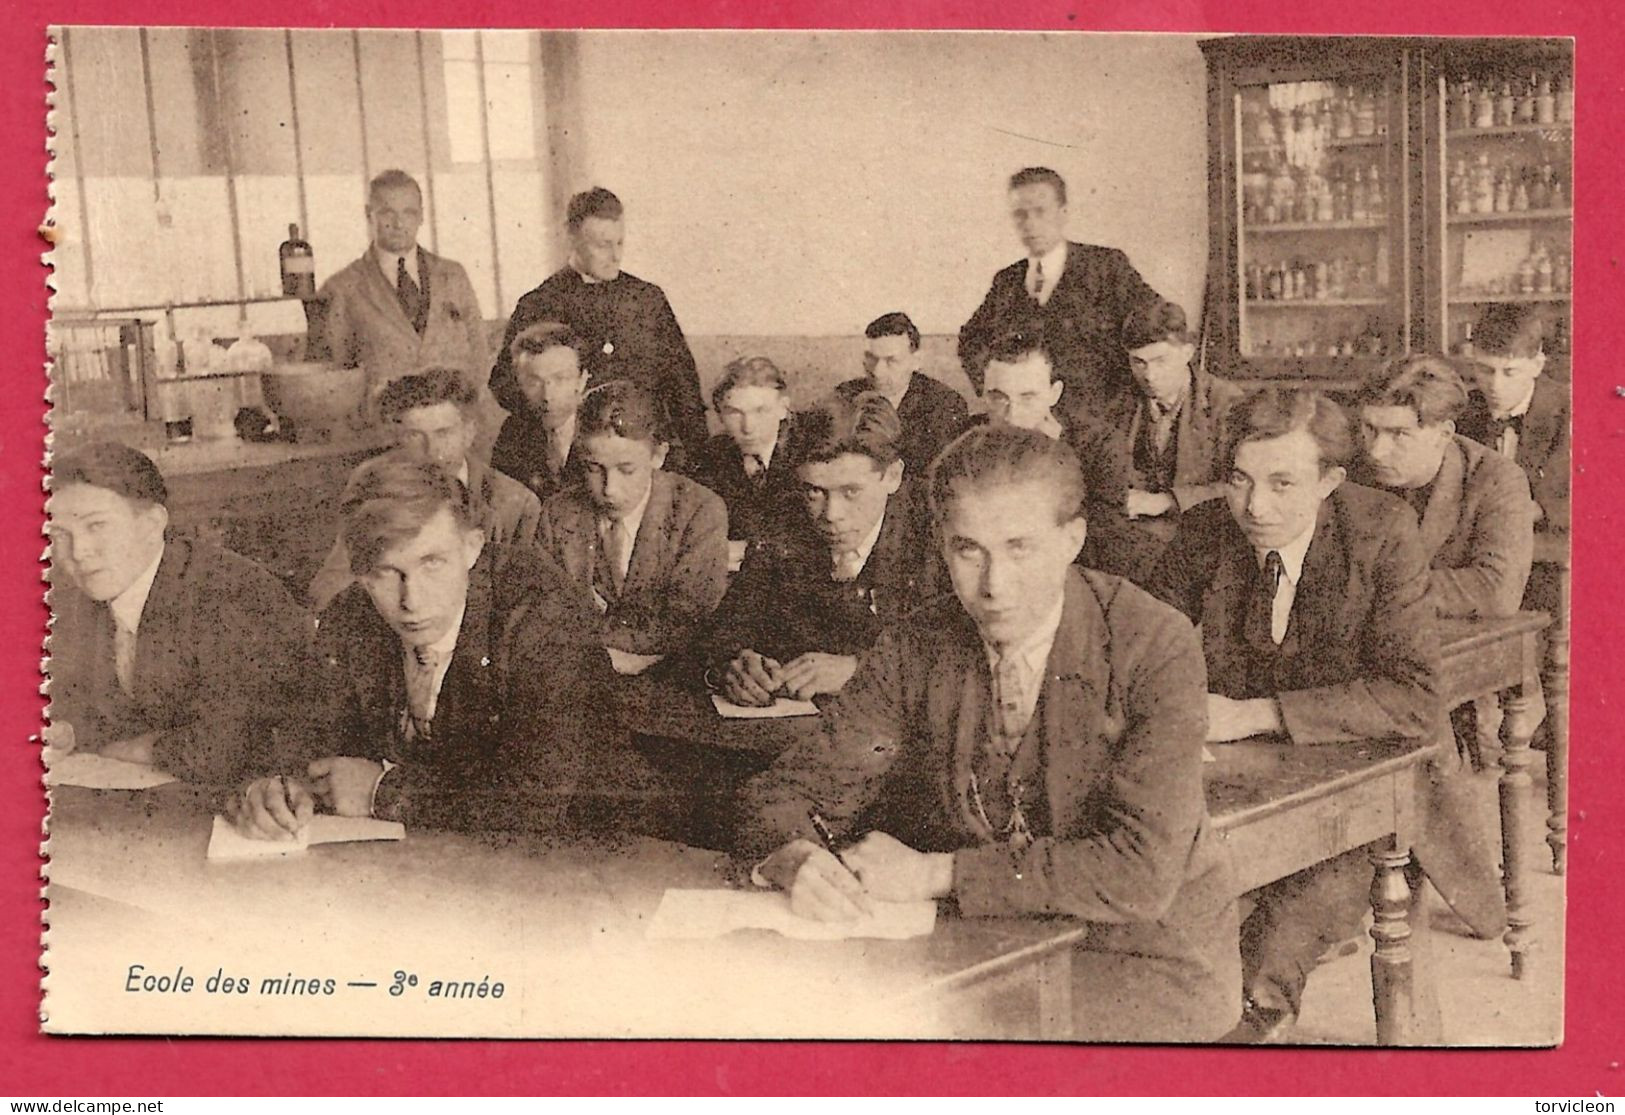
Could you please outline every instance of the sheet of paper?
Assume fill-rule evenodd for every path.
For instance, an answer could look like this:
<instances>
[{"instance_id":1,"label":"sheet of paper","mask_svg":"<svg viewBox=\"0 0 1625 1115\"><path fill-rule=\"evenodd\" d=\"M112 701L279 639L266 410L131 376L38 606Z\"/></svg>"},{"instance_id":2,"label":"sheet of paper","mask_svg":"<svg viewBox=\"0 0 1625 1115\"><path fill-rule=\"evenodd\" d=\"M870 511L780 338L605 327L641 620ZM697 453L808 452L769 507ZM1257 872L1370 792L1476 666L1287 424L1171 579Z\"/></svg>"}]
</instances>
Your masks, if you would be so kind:
<instances>
[{"instance_id":1,"label":"sheet of paper","mask_svg":"<svg viewBox=\"0 0 1625 1115\"><path fill-rule=\"evenodd\" d=\"M737 573L741 567L749 545L747 540L728 540L728 572Z\"/></svg>"},{"instance_id":2,"label":"sheet of paper","mask_svg":"<svg viewBox=\"0 0 1625 1115\"><path fill-rule=\"evenodd\" d=\"M150 765L128 762L93 753L77 752L60 755L48 749L44 754L49 784L107 790L143 790L177 781L175 777Z\"/></svg>"},{"instance_id":3,"label":"sheet of paper","mask_svg":"<svg viewBox=\"0 0 1625 1115\"><path fill-rule=\"evenodd\" d=\"M773 705L765 707L753 707L738 705L717 694L711 694L712 702L718 713L725 718L736 719L781 718L815 715L819 713L817 706L810 701L797 700L781 697L777 698Z\"/></svg>"},{"instance_id":4,"label":"sheet of paper","mask_svg":"<svg viewBox=\"0 0 1625 1115\"><path fill-rule=\"evenodd\" d=\"M624 651L614 648L607 648L614 670L621 675L637 675L663 660L664 655L642 655Z\"/></svg>"},{"instance_id":5,"label":"sheet of paper","mask_svg":"<svg viewBox=\"0 0 1625 1115\"><path fill-rule=\"evenodd\" d=\"M873 914L848 923L824 922L803 918L791 912L788 896L775 890L745 891L718 889L667 889L648 928L647 936L652 939L711 939L742 929L768 929L797 940L838 940L860 938L904 939L928 935L935 929L936 903L929 900L910 902L873 902Z\"/></svg>"},{"instance_id":6,"label":"sheet of paper","mask_svg":"<svg viewBox=\"0 0 1625 1115\"><path fill-rule=\"evenodd\" d=\"M404 839L405 829L401 823L367 818L342 817L324 814L315 816L297 839L288 841L264 840L242 836L223 816L215 816L206 858L213 860L234 860L274 858L303 852L310 846L332 843Z\"/></svg>"}]
</instances>

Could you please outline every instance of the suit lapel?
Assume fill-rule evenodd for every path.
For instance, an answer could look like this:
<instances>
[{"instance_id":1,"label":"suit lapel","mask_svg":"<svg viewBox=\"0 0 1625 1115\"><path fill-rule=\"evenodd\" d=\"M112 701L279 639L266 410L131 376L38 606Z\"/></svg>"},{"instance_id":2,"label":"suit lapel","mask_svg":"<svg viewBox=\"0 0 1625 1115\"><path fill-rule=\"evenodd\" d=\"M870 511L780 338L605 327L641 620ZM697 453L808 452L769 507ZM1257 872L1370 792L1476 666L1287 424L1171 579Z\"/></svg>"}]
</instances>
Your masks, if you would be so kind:
<instances>
[{"instance_id":1,"label":"suit lapel","mask_svg":"<svg viewBox=\"0 0 1625 1115\"><path fill-rule=\"evenodd\" d=\"M415 342L420 339L415 327L402 308L395 288L385 276L370 246L359 261L362 273L362 287L373 304L374 310L380 320L385 322L404 337L409 336ZM420 273L427 268L426 257L419 247Z\"/></svg>"},{"instance_id":2,"label":"suit lapel","mask_svg":"<svg viewBox=\"0 0 1625 1115\"><path fill-rule=\"evenodd\" d=\"M1465 487L1465 460L1462 448L1453 441L1447 446L1420 522L1420 531L1425 554L1431 562L1447 543L1457 524Z\"/></svg>"},{"instance_id":3,"label":"suit lapel","mask_svg":"<svg viewBox=\"0 0 1625 1115\"><path fill-rule=\"evenodd\" d=\"M1105 619L1099 599L1076 570L1068 574L1061 622L1047 664L1039 705L1044 752L1042 758L1052 835L1063 836L1076 829L1076 813L1089 798L1088 790L1105 760L1107 750L1119 740L1126 726L1120 709L1111 708L1116 699L1112 691Z\"/></svg>"},{"instance_id":4,"label":"suit lapel","mask_svg":"<svg viewBox=\"0 0 1625 1115\"><path fill-rule=\"evenodd\" d=\"M932 661L927 688L927 718L934 755L926 757L927 770L946 771L947 777L937 776L940 803L951 829L968 825L973 829L984 828L968 807L970 781L986 718L990 681L980 639L968 617L964 617L953 637L943 642L944 651Z\"/></svg>"},{"instance_id":5,"label":"suit lapel","mask_svg":"<svg viewBox=\"0 0 1625 1115\"><path fill-rule=\"evenodd\" d=\"M574 491L565 502L565 512L559 523L563 537L561 541L561 560L572 579L585 586L592 584L592 571L598 548L596 515L584 491Z\"/></svg>"},{"instance_id":6,"label":"suit lapel","mask_svg":"<svg viewBox=\"0 0 1625 1115\"><path fill-rule=\"evenodd\" d=\"M1320 506L1313 537L1305 557L1293 604L1287 633L1281 647L1283 658L1294 658L1304 648L1314 648L1332 645L1334 621L1339 604L1348 594L1345 552L1332 500L1329 496Z\"/></svg>"},{"instance_id":7,"label":"suit lapel","mask_svg":"<svg viewBox=\"0 0 1625 1115\"><path fill-rule=\"evenodd\" d=\"M671 543L670 532L675 492L675 483L672 476L661 469L653 473L649 498L633 546L623 589L623 595L633 590L659 581L661 568Z\"/></svg>"},{"instance_id":8,"label":"suit lapel","mask_svg":"<svg viewBox=\"0 0 1625 1115\"><path fill-rule=\"evenodd\" d=\"M438 746L466 739L476 720L484 715L482 710L494 704L485 698L491 661L491 641L492 587L489 552L483 554L471 572L462 622L455 647L438 695L432 725L432 738Z\"/></svg>"}]
</instances>

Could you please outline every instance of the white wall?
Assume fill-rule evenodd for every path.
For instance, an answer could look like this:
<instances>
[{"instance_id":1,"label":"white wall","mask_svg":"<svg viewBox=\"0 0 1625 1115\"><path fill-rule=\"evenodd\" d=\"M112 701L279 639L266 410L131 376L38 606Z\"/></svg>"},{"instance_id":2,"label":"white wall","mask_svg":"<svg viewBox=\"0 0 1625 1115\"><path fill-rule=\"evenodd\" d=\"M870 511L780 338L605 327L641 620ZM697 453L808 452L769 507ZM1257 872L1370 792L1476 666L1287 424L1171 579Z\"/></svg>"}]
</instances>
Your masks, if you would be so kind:
<instances>
[{"instance_id":1,"label":"white wall","mask_svg":"<svg viewBox=\"0 0 1625 1115\"><path fill-rule=\"evenodd\" d=\"M674 33L585 33L581 51L581 103L586 122L585 159L572 190L597 182L616 191L629 206L627 269L664 286L690 334L849 335L881 312L906 308L925 332L955 332L979 301L994 270L1022 254L1005 214L1005 178L1024 164L1050 165L1070 182L1072 238L1122 247L1154 287L1198 313L1206 248L1204 67L1194 37L1072 34Z\"/></svg>"}]
</instances>

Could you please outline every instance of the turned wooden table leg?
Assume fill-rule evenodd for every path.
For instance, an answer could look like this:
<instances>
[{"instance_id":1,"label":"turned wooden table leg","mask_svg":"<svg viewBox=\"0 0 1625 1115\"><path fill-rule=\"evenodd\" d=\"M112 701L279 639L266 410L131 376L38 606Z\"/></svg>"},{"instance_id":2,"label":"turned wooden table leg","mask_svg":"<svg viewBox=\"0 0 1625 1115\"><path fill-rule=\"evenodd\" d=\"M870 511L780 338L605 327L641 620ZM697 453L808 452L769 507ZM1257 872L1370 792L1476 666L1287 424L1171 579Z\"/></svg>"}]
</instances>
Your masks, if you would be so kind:
<instances>
[{"instance_id":1,"label":"turned wooden table leg","mask_svg":"<svg viewBox=\"0 0 1625 1115\"><path fill-rule=\"evenodd\" d=\"M1371 960L1372 985L1378 1043L1387 1046L1415 1044L1417 1040L1413 959L1410 941L1413 930L1409 920L1412 898L1404 870L1410 859L1409 847L1396 840L1394 848L1371 854L1376 870L1370 892L1375 921L1370 932L1376 944Z\"/></svg>"},{"instance_id":2,"label":"turned wooden table leg","mask_svg":"<svg viewBox=\"0 0 1625 1115\"><path fill-rule=\"evenodd\" d=\"M1548 702L1547 783L1548 814L1546 843L1550 846L1554 873L1561 876L1566 872L1568 747L1570 570L1565 566L1559 573L1560 591L1559 608L1549 632L1544 684Z\"/></svg>"},{"instance_id":3,"label":"turned wooden table leg","mask_svg":"<svg viewBox=\"0 0 1625 1115\"><path fill-rule=\"evenodd\" d=\"M1503 726L1503 746L1499 792L1502 835L1503 879L1507 911L1507 928L1503 938L1511 955L1511 972L1514 979L1523 979L1531 937L1532 920L1527 905L1527 869L1523 839L1533 787L1528 768L1534 760L1529 744L1543 712L1535 661L1536 649L1533 634L1526 642L1524 653L1527 660L1525 680L1509 704Z\"/></svg>"}]
</instances>

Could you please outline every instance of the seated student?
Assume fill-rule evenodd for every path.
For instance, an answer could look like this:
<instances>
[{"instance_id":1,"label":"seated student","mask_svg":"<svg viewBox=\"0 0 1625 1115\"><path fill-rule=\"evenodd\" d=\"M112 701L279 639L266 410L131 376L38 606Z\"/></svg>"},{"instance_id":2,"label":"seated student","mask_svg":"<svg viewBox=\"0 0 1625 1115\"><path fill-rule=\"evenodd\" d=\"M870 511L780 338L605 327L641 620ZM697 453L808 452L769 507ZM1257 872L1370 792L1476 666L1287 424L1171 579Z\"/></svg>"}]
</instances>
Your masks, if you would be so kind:
<instances>
[{"instance_id":1,"label":"seated student","mask_svg":"<svg viewBox=\"0 0 1625 1115\"><path fill-rule=\"evenodd\" d=\"M1430 564L1430 593L1441 616L1507 616L1518 611L1531 565L1533 546L1529 484L1517 465L1481 445L1454 433L1454 420L1467 402L1467 391L1456 371L1440 357L1414 356L1392 362L1365 385L1358 398L1364 451L1357 478L1406 498L1419 518L1422 546Z\"/></svg>"},{"instance_id":2,"label":"seated student","mask_svg":"<svg viewBox=\"0 0 1625 1115\"><path fill-rule=\"evenodd\" d=\"M1437 739L1445 721L1440 694L1438 641L1425 555L1411 510L1401 498L1344 481L1353 446L1347 417L1333 401L1318 393L1264 390L1243 399L1233 411L1223 457L1230 481L1225 505L1205 504L1184 515L1150 582L1154 592L1186 613L1200 628L1207 669L1207 738L1217 742L1275 734L1296 745L1390 737ZM1352 851L1255 892L1256 906L1241 928L1247 1010L1235 1040L1277 1040L1295 1023L1308 975L1326 948L1356 935L1367 910L1373 868L1365 849ZM1477 841L1474 818L1463 797L1471 787L1452 747L1431 772L1428 825L1414 852L1437 889L1475 931L1486 936L1504 928L1504 910L1488 841Z\"/></svg>"},{"instance_id":3,"label":"seated student","mask_svg":"<svg viewBox=\"0 0 1625 1115\"><path fill-rule=\"evenodd\" d=\"M1526 472L1539 513L1535 529L1541 533L1567 533L1569 526L1570 446L1570 408L1567 385L1544 377L1543 322L1529 304L1504 303L1491 306L1481 318L1474 336L1478 391L1458 423L1458 432L1515 460Z\"/></svg>"},{"instance_id":4,"label":"seated student","mask_svg":"<svg viewBox=\"0 0 1625 1115\"><path fill-rule=\"evenodd\" d=\"M966 426L969 417L965 399L955 390L922 373L921 334L905 313L892 312L875 319L866 328L865 376L842 382L836 391L849 397L868 390L881 393L895 410L902 430L901 451L907 477L921 477L936 454Z\"/></svg>"},{"instance_id":5,"label":"seated student","mask_svg":"<svg viewBox=\"0 0 1625 1115\"><path fill-rule=\"evenodd\" d=\"M479 432L479 391L461 373L450 369L433 369L391 380L375 399L381 422L394 425L399 441L396 453L429 462L461 481L470 490L480 525L490 542L534 546L541 508L536 495L519 482L487 466L471 451ZM353 581L349 558L341 539L334 544L307 593L318 612Z\"/></svg>"},{"instance_id":6,"label":"seated student","mask_svg":"<svg viewBox=\"0 0 1625 1115\"><path fill-rule=\"evenodd\" d=\"M1014 332L999 338L991 347L982 377L987 422L1038 431L1053 439L1065 441L1081 459L1094 454L1087 447L1088 418L1065 397L1065 387L1041 334ZM1108 515L1094 521L1078 561L1087 567L1140 581L1160 550L1162 544L1134 530L1123 516Z\"/></svg>"},{"instance_id":7,"label":"seated student","mask_svg":"<svg viewBox=\"0 0 1625 1115\"><path fill-rule=\"evenodd\" d=\"M276 737L301 728L300 682L312 666L310 619L275 575L246 558L169 530L165 481L150 459L130 447L101 441L58 456L53 464L49 505L54 612L49 669L54 727L66 724L72 732L55 731L53 743L70 734L76 748L131 762L149 763L185 781L213 785L232 784L259 764Z\"/></svg>"},{"instance_id":8,"label":"seated student","mask_svg":"<svg viewBox=\"0 0 1625 1115\"><path fill-rule=\"evenodd\" d=\"M933 466L929 493L954 591L885 632L826 714L823 737L792 749L745 788L748 824L741 850L760 857L757 878L788 891L795 912L822 920L849 920L870 900L954 899L962 917L1067 916L1090 923L1072 955L1074 1040L1205 1041L1223 1035L1240 1013L1236 901L1227 858L1206 820L1202 752L1204 671L1198 639L1185 618L1120 578L1073 567L1086 532L1080 467L1068 446L1030 431L983 426L951 442ZM837 859L817 834L822 826L844 849Z\"/></svg>"},{"instance_id":9,"label":"seated student","mask_svg":"<svg viewBox=\"0 0 1625 1115\"><path fill-rule=\"evenodd\" d=\"M584 481L553 496L543 505L540 544L596 602L600 610L599 639L607 647L634 655L663 655L685 644L719 603L727 586L727 509L719 497L695 481L662 470L668 444L659 405L638 386L623 380L603 384L587 394L576 421Z\"/></svg>"},{"instance_id":10,"label":"seated student","mask_svg":"<svg viewBox=\"0 0 1625 1115\"><path fill-rule=\"evenodd\" d=\"M350 480L342 500L342 537L357 580L322 613L318 633L319 670L310 688L325 717L321 729L262 768L285 771L244 784L229 808L235 824L246 836L289 839L319 806L341 816L376 817L431 828L553 830L581 812L578 791L614 792L604 780L623 768L624 748L611 748L599 725L610 671L605 655L590 639L596 618L583 594L541 553L486 542L466 488L427 462L384 456L365 463Z\"/></svg>"},{"instance_id":11,"label":"seated student","mask_svg":"<svg viewBox=\"0 0 1625 1115\"><path fill-rule=\"evenodd\" d=\"M753 542L773 531L785 520L801 513L792 454L794 423L789 411L789 391L783 372L766 357L747 357L730 362L710 395L724 432L710 438L692 476L722 498L727 507L730 539L736 542Z\"/></svg>"},{"instance_id":12,"label":"seated student","mask_svg":"<svg viewBox=\"0 0 1625 1115\"><path fill-rule=\"evenodd\" d=\"M1182 307L1159 299L1139 305L1122 323L1120 339L1129 361L1134 389L1104 398L1084 425L1078 449L1091 495L1089 515L1092 528L1111 518L1154 540L1157 549L1171 538L1181 514L1199 504L1222 497L1225 486L1219 473L1218 458L1227 410L1243 392L1231 383L1211 377L1194 363L1195 345Z\"/></svg>"},{"instance_id":13,"label":"seated student","mask_svg":"<svg viewBox=\"0 0 1625 1115\"><path fill-rule=\"evenodd\" d=\"M576 450L577 416L590 376L583 366L587 343L566 325L555 322L538 322L519 331L508 349L520 408L505 419L492 450L492 466L530 488L542 502L580 480L580 461Z\"/></svg>"},{"instance_id":14,"label":"seated student","mask_svg":"<svg viewBox=\"0 0 1625 1115\"><path fill-rule=\"evenodd\" d=\"M784 523L777 534L756 544L702 638L708 678L728 699L746 706L770 706L779 692L801 700L841 690L881 631L932 594L930 545L904 488L897 415L879 393L869 392L852 397L835 395L801 417L797 475L805 504L798 523Z\"/></svg>"}]
</instances>

